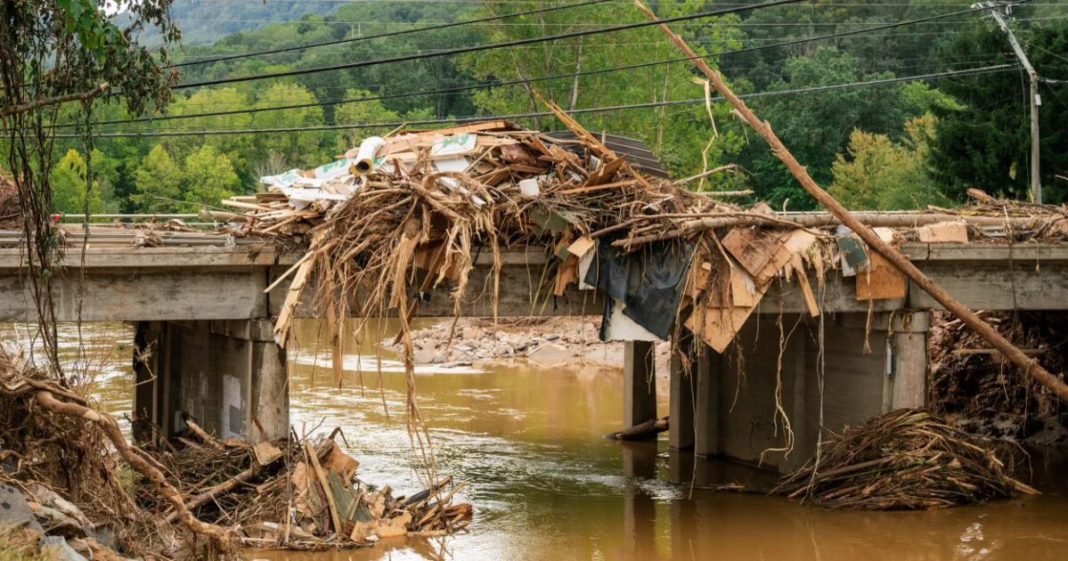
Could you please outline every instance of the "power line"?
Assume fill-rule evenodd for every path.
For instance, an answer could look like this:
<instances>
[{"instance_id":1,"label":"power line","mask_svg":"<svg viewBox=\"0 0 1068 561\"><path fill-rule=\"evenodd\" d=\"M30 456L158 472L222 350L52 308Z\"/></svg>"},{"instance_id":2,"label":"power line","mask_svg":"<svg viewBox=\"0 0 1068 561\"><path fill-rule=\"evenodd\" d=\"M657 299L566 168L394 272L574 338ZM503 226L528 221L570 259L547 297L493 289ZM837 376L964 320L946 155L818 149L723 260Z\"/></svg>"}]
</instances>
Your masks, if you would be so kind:
<instances>
[{"instance_id":1,"label":"power line","mask_svg":"<svg viewBox=\"0 0 1068 561\"><path fill-rule=\"evenodd\" d=\"M538 37L521 39L499 43L485 44L442 50L438 52L413 55L407 55L348 63L322 67L317 67L240 77L221 78L177 85L173 89L183 89L310 74L331 71L360 68L402 62L507 48L524 45L638 29L656 25L725 15L797 3L804 0L772 0L762 3L708 11L662 19L658 21L645 21L597 29L583 30Z\"/></svg>"},{"instance_id":2,"label":"power line","mask_svg":"<svg viewBox=\"0 0 1068 561\"><path fill-rule=\"evenodd\" d=\"M401 30L351 38L251 52L219 56L203 60L179 63L168 66L168 68L175 68L269 55L303 50L313 48L351 43L451 28L494 21L515 17L527 16L601 4L611 0L589 0L581 2L573 3L500 15L491 16L475 19L427 26L415 29Z\"/></svg>"},{"instance_id":3,"label":"power line","mask_svg":"<svg viewBox=\"0 0 1068 561\"><path fill-rule=\"evenodd\" d=\"M165 137L210 136L248 134L266 134L312 132L377 128L394 128L402 126L422 126L494 120L517 119L551 116L552 112L529 112L525 113L473 116L456 118L404 121L385 123L366 123L256 129L181 131L105 132L94 134L99 138L142 138ZM738 96L744 99L753 99L789 95L808 94L855 88L884 86L913 81L923 81L1007 71L1018 69L1016 65L1004 64L953 71L885 79L745 94ZM609 112L649 108L704 104L705 98L692 99L577 109L566 112L570 114L580 114ZM58 134L56 138L81 138L74 134Z\"/></svg>"},{"instance_id":4,"label":"power line","mask_svg":"<svg viewBox=\"0 0 1068 561\"><path fill-rule=\"evenodd\" d=\"M382 101L426 96L443 95L475 90L568 79L651 67L690 61L688 57L683 57L573 73L564 73L525 79L521 79L413 92L372 96L279 106L240 109L181 115L168 115L133 119L100 121L92 124L99 125L163 121L223 116L298 109L377 101ZM707 58L741 54L823 40L841 38L917 24L977 11L972 9L944 13L924 18L897 22L860 29L806 37L772 44L761 45L711 54ZM68 128L75 125L65 124L56 127ZM1020 4L1029 0L1021 0Z\"/></svg>"}]
</instances>

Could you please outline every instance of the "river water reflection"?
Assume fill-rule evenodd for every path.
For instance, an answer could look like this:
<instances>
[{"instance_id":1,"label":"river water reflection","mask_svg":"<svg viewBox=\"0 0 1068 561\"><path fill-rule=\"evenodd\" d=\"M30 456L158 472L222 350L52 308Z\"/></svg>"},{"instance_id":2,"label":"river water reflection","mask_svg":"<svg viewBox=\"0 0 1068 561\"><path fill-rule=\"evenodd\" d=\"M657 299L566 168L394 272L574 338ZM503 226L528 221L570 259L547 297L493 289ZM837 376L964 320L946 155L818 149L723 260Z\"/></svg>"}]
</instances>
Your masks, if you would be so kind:
<instances>
[{"instance_id":1,"label":"river water reflection","mask_svg":"<svg viewBox=\"0 0 1068 561\"><path fill-rule=\"evenodd\" d=\"M1068 560L1068 497L1065 492L1066 463L1036 459L1034 468L1046 495L1019 500L941 511L910 513L828 512L772 497L706 491L666 482L693 469L677 458L666 458L666 443L624 446L601 438L621 423L622 374L614 369L551 368L514 365L490 368L420 369L417 377L419 403L431 427L439 470L467 484L463 498L476 506L471 532L443 540L390 540L365 550L312 553L250 551L247 559L310 561L438 559L559 561L588 560L854 561L859 560ZM315 351L329 346L317 341L317 325L306 321L296 326L297 344L290 352L292 421L297 431L327 432L340 425L365 480L407 491L419 487L405 426L403 368L395 356L383 355L380 366L370 346L350 342L342 388L335 386L325 351L316 361ZM127 368L113 368L97 388L104 404L116 411L130 410L131 376ZM698 479L762 483L763 476L718 463L698 474ZM104 338L122 337L128 329L100 330Z\"/></svg>"}]
</instances>

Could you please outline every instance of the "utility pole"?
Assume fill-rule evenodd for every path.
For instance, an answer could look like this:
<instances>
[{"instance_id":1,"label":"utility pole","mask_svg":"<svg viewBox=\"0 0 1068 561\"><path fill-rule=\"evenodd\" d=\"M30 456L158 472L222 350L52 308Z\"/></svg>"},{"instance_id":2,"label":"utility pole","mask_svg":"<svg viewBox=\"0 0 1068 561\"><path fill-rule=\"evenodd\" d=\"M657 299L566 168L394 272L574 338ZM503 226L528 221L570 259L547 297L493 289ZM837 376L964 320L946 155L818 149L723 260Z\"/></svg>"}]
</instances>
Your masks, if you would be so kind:
<instances>
[{"instance_id":1,"label":"utility pole","mask_svg":"<svg viewBox=\"0 0 1068 561\"><path fill-rule=\"evenodd\" d=\"M999 6L992 1L984 5L990 8L991 15L1006 34L1011 45L1017 57L1029 75L1030 91L1029 99L1030 105L1031 152L1030 170L1031 188L1031 202L1038 204L1042 204L1042 193L1040 169L1039 108L1042 103L1038 89L1039 77L1037 72L1030 62L1026 54L1005 20L1008 10L1004 5ZM980 3L972 7L984 7Z\"/></svg>"}]
</instances>

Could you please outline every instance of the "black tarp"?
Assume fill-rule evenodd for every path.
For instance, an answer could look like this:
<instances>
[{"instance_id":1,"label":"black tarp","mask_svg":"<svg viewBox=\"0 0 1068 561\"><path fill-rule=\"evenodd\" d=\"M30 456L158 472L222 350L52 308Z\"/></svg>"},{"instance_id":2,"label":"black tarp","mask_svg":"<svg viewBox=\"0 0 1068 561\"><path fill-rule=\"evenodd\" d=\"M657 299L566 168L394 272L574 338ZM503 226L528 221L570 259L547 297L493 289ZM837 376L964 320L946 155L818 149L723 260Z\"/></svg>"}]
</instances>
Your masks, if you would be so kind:
<instances>
[{"instance_id":1,"label":"black tarp","mask_svg":"<svg viewBox=\"0 0 1068 561\"><path fill-rule=\"evenodd\" d=\"M622 313L661 339L668 339L672 331L693 251L692 244L680 241L669 241L652 243L633 253L626 253L619 249L611 246L611 240L601 239L598 244L596 259L587 272L585 282L604 293L606 306L600 334L603 341L606 337L613 301L620 301L625 305Z\"/></svg>"}]
</instances>

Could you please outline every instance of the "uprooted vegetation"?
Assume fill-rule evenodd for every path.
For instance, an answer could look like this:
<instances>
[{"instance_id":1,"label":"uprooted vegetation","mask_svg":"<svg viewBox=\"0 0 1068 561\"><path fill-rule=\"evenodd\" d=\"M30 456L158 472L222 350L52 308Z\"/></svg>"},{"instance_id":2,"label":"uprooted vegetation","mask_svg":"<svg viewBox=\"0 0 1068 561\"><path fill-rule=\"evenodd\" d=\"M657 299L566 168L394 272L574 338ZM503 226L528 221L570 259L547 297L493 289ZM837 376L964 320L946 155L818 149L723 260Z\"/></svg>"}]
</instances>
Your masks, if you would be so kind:
<instances>
[{"instance_id":1,"label":"uprooted vegetation","mask_svg":"<svg viewBox=\"0 0 1068 561\"><path fill-rule=\"evenodd\" d=\"M1068 441L1068 409L1053 393L1024 374L995 351L979 336L948 315L937 314L932 328L931 341L930 403L933 410L948 417L955 425L969 432L991 437L1025 441L1037 444L1063 444ZM1068 356L1064 347L1068 331L1068 315L1057 312L1020 312L986 313L984 319L1051 372L1068 372Z\"/></svg>"}]
</instances>

